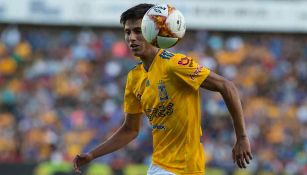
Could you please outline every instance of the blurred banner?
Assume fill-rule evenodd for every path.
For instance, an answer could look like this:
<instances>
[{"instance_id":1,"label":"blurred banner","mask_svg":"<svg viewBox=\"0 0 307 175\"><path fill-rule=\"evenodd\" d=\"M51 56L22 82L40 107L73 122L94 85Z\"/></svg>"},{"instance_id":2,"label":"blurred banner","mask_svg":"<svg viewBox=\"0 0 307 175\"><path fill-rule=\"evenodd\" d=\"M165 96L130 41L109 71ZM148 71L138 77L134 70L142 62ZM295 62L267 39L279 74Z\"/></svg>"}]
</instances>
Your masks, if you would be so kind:
<instances>
[{"instance_id":1,"label":"blurred banner","mask_svg":"<svg viewBox=\"0 0 307 175\"><path fill-rule=\"evenodd\" d=\"M0 0L0 23L13 23L36 24L61 25L75 25L108 26L112 27L120 26L119 22L120 14L125 10L133 5L140 3L169 3L182 11L186 19L188 29L224 30L239 31L262 31L285 32L307 32L307 1L263 1L253 0L249 1L227 0L191 0L187 1L181 0L173 1L163 0L148 0L144 1L138 0L131 1L121 0L110 1L110 0L22 0Z\"/></svg>"}]
</instances>

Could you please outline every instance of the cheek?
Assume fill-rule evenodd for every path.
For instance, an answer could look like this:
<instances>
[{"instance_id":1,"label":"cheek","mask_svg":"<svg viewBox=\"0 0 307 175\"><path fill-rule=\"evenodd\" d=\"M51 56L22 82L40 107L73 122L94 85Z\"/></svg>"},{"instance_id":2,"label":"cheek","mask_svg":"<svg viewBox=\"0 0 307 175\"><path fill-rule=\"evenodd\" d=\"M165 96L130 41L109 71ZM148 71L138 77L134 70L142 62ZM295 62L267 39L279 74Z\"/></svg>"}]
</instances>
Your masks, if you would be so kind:
<instances>
[{"instance_id":1,"label":"cheek","mask_svg":"<svg viewBox=\"0 0 307 175\"><path fill-rule=\"evenodd\" d=\"M145 41L145 40L142 34L138 34L137 37L138 40L141 41Z\"/></svg>"},{"instance_id":2,"label":"cheek","mask_svg":"<svg viewBox=\"0 0 307 175\"><path fill-rule=\"evenodd\" d=\"M124 38L127 43L129 40L129 38L126 34Z\"/></svg>"},{"instance_id":3,"label":"cheek","mask_svg":"<svg viewBox=\"0 0 307 175\"><path fill-rule=\"evenodd\" d=\"M142 37L144 36L140 36L139 38L138 36L138 41L142 43L142 45L146 48L149 43Z\"/></svg>"}]
</instances>

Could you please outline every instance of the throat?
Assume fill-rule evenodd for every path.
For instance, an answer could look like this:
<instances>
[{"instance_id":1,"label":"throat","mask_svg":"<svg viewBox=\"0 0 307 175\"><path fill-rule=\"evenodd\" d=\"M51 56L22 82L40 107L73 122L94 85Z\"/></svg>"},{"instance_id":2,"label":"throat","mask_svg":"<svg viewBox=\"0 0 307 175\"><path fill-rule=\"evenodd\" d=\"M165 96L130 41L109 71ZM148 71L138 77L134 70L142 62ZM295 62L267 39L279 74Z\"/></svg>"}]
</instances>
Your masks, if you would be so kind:
<instances>
[{"instance_id":1,"label":"throat","mask_svg":"<svg viewBox=\"0 0 307 175\"><path fill-rule=\"evenodd\" d=\"M143 62L143 66L146 72L148 72L151 65L153 61L153 58L150 62L146 61L148 62Z\"/></svg>"},{"instance_id":2,"label":"throat","mask_svg":"<svg viewBox=\"0 0 307 175\"><path fill-rule=\"evenodd\" d=\"M141 59L143 63L143 66L146 72L148 72L156 56L159 51L158 47L157 49L153 50L154 51L147 56L142 58Z\"/></svg>"}]
</instances>

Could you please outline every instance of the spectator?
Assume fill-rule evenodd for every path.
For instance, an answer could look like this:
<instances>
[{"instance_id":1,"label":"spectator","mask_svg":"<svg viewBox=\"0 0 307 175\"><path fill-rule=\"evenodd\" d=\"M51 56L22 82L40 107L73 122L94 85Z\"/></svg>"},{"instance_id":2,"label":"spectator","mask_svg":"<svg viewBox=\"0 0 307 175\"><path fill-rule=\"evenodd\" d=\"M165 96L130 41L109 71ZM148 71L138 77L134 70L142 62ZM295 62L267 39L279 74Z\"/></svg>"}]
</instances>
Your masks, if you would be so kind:
<instances>
[{"instance_id":1,"label":"spectator","mask_svg":"<svg viewBox=\"0 0 307 175\"><path fill-rule=\"evenodd\" d=\"M28 28L21 26L9 26L1 32L0 57L0 161L25 161L36 162L44 160L61 161L71 161L73 155L83 150L88 150L112 133L122 122L122 105L125 75L136 62L129 54L118 29L111 30L71 29L61 28L51 32L49 27L38 30L34 27ZM278 174L286 173L293 174L307 174L307 131L306 127L307 117L307 77L306 64L307 56L306 37L293 35L241 34L197 31L186 33L190 36L185 38L176 46L170 50L179 51L193 50L189 55L196 58L201 63L235 82L239 88L242 99L248 129L255 158L251 170L255 172L261 169L272 171ZM206 91L202 99L204 107L202 113L204 115L202 123L204 131L208 133L203 139L208 157L208 165L219 167L231 172L235 166L226 162L231 162L231 153L227 151L233 138L231 125L226 121L227 109L220 96ZM152 131L145 120L139 137L125 149L97 160L98 162L107 163L117 172L128 163L147 163L151 154L151 141L148 137Z\"/></svg>"}]
</instances>

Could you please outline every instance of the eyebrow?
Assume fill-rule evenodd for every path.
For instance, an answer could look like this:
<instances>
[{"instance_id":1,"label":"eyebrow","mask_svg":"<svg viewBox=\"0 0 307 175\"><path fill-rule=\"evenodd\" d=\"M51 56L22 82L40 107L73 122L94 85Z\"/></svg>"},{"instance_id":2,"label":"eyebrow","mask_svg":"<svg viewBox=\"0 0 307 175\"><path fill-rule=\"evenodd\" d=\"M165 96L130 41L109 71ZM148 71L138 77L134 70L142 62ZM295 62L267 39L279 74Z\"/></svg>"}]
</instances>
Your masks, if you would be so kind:
<instances>
[{"instance_id":1,"label":"eyebrow","mask_svg":"<svg viewBox=\"0 0 307 175\"><path fill-rule=\"evenodd\" d=\"M133 28L124 28L124 31L131 30L140 30L142 28L140 27L135 27Z\"/></svg>"}]
</instances>

